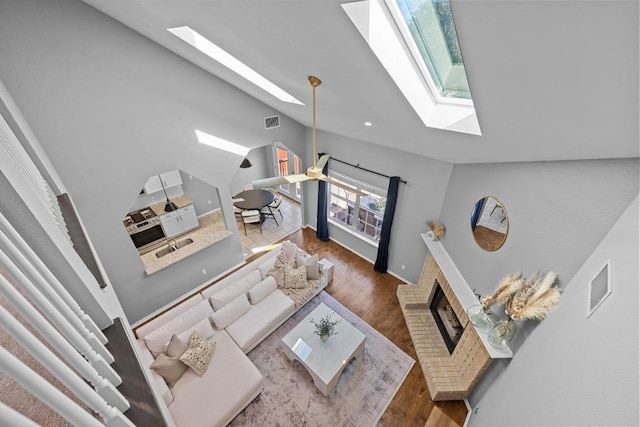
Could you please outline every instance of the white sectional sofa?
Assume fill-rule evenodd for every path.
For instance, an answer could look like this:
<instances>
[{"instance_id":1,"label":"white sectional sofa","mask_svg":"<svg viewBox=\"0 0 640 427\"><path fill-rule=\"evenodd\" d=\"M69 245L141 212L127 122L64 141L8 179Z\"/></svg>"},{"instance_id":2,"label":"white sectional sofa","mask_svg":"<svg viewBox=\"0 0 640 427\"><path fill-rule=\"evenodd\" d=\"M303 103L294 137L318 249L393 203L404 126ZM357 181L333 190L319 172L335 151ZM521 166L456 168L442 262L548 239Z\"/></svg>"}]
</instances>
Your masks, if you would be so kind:
<instances>
[{"instance_id":1,"label":"white sectional sofa","mask_svg":"<svg viewBox=\"0 0 640 427\"><path fill-rule=\"evenodd\" d=\"M196 331L204 338L215 343L215 350L208 367L202 378L189 368L171 387L155 369L149 369L177 427L222 426L227 424L262 392L263 377L246 354L282 324L302 306L326 287L329 274L326 264L317 261L317 257L310 257L291 242L284 242L281 246L230 274L215 284L180 302L172 308L134 330L145 362L149 366L165 351L174 334L184 342L188 342L192 333ZM304 262L303 258L308 260L306 267L308 274L307 288L289 288L291 276L283 277L284 265L297 261L299 265Z\"/></svg>"}]
</instances>

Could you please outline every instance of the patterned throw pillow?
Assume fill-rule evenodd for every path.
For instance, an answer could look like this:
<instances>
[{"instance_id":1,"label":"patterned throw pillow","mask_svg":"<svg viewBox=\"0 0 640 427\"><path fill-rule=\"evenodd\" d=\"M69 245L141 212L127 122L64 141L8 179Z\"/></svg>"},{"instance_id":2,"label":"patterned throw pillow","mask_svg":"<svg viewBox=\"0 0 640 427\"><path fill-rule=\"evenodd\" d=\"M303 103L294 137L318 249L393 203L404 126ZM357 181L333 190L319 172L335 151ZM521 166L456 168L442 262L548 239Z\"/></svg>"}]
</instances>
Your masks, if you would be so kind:
<instances>
[{"instance_id":1,"label":"patterned throw pillow","mask_svg":"<svg viewBox=\"0 0 640 427\"><path fill-rule=\"evenodd\" d=\"M182 356L178 359L190 367L191 367L198 376L202 377L206 371L208 367L215 350L215 342L208 341L201 336L195 331L191 336L189 343L188 348Z\"/></svg>"},{"instance_id":2,"label":"patterned throw pillow","mask_svg":"<svg viewBox=\"0 0 640 427\"><path fill-rule=\"evenodd\" d=\"M285 265L284 272L284 288L302 289L308 287L307 278L307 272L306 265L304 265L299 268L294 269Z\"/></svg>"}]
</instances>

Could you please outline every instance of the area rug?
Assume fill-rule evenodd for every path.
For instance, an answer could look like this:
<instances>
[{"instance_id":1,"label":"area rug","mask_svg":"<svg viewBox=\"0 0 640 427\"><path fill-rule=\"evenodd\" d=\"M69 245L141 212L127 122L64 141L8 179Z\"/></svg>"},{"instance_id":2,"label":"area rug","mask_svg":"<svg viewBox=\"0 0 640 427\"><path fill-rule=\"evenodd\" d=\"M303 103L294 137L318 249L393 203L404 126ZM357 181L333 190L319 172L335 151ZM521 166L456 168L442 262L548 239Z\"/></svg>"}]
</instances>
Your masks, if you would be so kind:
<instances>
[{"instance_id":1,"label":"area rug","mask_svg":"<svg viewBox=\"0 0 640 427\"><path fill-rule=\"evenodd\" d=\"M366 427L375 426L412 367L415 361L386 338L329 295L323 291L308 303L252 351L248 355L264 376L263 393L232 421L231 426L341 426ZM316 388L310 375L300 363L289 361L279 346L281 339L320 303L324 303L366 336L364 355L348 363L332 393L327 398Z\"/></svg>"}]
</instances>

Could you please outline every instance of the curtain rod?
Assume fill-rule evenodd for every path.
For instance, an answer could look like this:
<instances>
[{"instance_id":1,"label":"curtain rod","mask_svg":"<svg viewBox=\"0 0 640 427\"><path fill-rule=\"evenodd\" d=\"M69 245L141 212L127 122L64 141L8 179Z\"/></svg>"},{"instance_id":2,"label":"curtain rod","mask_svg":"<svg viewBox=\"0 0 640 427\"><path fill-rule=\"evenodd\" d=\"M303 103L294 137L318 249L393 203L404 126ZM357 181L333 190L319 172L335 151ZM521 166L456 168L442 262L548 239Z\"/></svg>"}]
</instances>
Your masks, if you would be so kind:
<instances>
[{"instance_id":1,"label":"curtain rod","mask_svg":"<svg viewBox=\"0 0 640 427\"><path fill-rule=\"evenodd\" d=\"M359 164L355 165L331 156L330 159L347 165L367 172L381 176L387 178L391 178L391 176L378 172L362 167ZM400 182L407 184L407 180L400 179ZM320 156L326 153L319 153Z\"/></svg>"}]
</instances>

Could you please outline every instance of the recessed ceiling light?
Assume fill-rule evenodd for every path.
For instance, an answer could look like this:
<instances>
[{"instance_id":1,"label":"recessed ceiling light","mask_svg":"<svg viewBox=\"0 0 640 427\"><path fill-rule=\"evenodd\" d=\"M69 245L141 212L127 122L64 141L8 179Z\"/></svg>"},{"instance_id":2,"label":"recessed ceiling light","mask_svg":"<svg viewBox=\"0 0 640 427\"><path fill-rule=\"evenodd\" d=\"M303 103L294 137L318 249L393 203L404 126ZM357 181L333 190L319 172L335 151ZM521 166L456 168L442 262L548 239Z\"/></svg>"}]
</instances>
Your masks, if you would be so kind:
<instances>
[{"instance_id":1,"label":"recessed ceiling light","mask_svg":"<svg viewBox=\"0 0 640 427\"><path fill-rule=\"evenodd\" d=\"M250 150L249 148L243 146L218 137L208 134L198 130L195 130L196 135L199 142L206 145L239 155L245 158Z\"/></svg>"},{"instance_id":2,"label":"recessed ceiling light","mask_svg":"<svg viewBox=\"0 0 640 427\"><path fill-rule=\"evenodd\" d=\"M305 105L291 95L268 80L227 52L186 25L181 27L169 28L167 30L184 41L238 74L277 98L281 101L301 105Z\"/></svg>"},{"instance_id":3,"label":"recessed ceiling light","mask_svg":"<svg viewBox=\"0 0 640 427\"><path fill-rule=\"evenodd\" d=\"M364 124L365 126L369 127L373 126L372 122L369 121L365 121Z\"/></svg>"}]
</instances>

